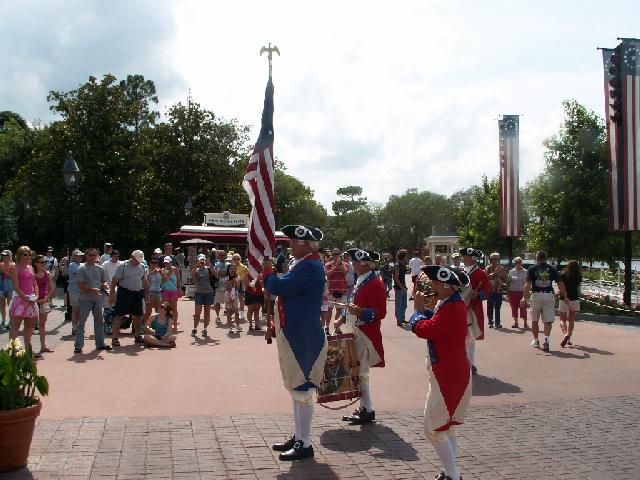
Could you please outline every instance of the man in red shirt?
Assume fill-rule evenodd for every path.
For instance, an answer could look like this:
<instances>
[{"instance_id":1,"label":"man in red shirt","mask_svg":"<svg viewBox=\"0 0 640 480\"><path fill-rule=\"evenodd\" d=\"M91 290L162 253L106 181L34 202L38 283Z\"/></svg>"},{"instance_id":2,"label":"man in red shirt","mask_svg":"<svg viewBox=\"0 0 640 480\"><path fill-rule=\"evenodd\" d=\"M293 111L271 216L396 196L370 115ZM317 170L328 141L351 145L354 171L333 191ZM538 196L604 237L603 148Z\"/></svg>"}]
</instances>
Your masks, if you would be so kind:
<instances>
[{"instance_id":1,"label":"man in red shirt","mask_svg":"<svg viewBox=\"0 0 640 480\"><path fill-rule=\"evenodd\" d=\"M332 248L331 259L325 265L325 271L327 278L328 284L329 302L346 303L348 300L345 296L347 289L347 274L349 270L349 265L341 260L341 251L337 248ZM336 306L336 313L335 317L336 321L342 315L343 309ZM330 303L328 319L330 320L333 307L334 306ZM329 325L327 324L324 329L328 334Z\"/></svg>"},{"instance_id":2,"label":"man in red shirt","mask_svg":"<svg viewBox=\"0 0 640 480\"><path fill-rule=\"evenodd\" d=\"M467 308L459 292L469 284L469 278L463 271L444 266L427 265L423 269L431 281L431 288L439 302L433 310L425 309L427 301L423 293L417 291L415 302L416 311L410 321L410 328L416 336L427 340L427 363L429 388L424 413L424 433L428 440L432 443L444 469L435 479L461 480L461 476L456 463L457 445L456 428L464 422L465 416L472 394L472 382L470 376L470 364L465 350L465 339L467 335Z\"/></svg>"},{"instance_id":3,"label":"man in red shirt","mask_svg":"<svg viewBox=\"0 0 640 480\"><path fill-rule=\"evenodd\" d=\"M381 279L374 271L375 263L380 260L380 255L376 252L352 248L347 253L351 256L354 268L358 276L355 286L352 300L347 307L349 315L345 315L334 324L337 330L343 323L348 322L354 333L356 350L360 368L359 374L362 391L359 408L351 415L344 416L341 420L351 422L354 426L371 422L376 418L370 391L369 372L370 367L384 367L384 353L381 330L381 322L386 315L386 291Z\"/></svg>"},{"instance_id":4,"label":"man in red shirt","mask_svg":"<svg viewBox=\"0 0 640 480\"><path fill-rule=\"evenodd\" d=\"M482 252L470 247L460 249L460 253L464 266L464 270L470 278L470 284L462 290L462 296L468 307L468 321L469 333L467 337L467 348L468 354L472 367L472 373L477 375L477 369L475 363L475 340L484 340L484 311L482 302L488 298L489 294L489 280L485 271L476 263L476 259L482 257Z\"/></svg>"}]
</instances>

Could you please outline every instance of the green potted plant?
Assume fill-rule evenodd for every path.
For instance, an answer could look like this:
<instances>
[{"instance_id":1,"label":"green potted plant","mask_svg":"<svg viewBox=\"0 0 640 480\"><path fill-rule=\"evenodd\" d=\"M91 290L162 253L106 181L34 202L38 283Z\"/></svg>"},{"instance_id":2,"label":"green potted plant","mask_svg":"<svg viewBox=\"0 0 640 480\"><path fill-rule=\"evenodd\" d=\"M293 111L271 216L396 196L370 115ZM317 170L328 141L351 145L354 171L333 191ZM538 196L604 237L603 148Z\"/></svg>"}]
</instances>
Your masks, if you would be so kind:
<instances>
[{"instance_id":1,"label":"green potted plant","mask_svg":"<svg viewBox=\"0 0 640 480\"><path fill-rule=\"evenodd\" d=\"M48 395L48 380L43 376L39 376L37 372L37 366L30 347L26 352L18 339L12 339L6 347L0 350L0 472L23 467L27 462L36 419L41 409L41 402L37 393L44 396Z\"/></svg>"}]
</instances>

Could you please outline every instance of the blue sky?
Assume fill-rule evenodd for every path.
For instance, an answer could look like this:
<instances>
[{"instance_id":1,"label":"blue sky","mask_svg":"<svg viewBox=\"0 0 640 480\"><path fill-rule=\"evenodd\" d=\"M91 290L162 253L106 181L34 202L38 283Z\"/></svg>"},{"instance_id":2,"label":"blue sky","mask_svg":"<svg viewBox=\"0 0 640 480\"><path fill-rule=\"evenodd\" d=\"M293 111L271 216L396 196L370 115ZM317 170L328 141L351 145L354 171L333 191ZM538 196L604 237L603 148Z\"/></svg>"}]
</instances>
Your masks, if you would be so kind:
<instances>
[{"instance_id":1,"label":"blue sky","mask_svg":"<svg viewBox=\"0 0 640 480\"><path fill-rule=\"evenodd\" d=\"M329 208L337 187L361 184L368 199L381 202L412 187L450 194L478 182L482 175L497 176L497 120L501 114L521 114L521 185L539 173L544 165L543 140L556 132L562 120L562 100L574 98L600 114L604 107L601 59L597 46L616 46L616 37L640 37L637 1L549 1L527 2L488 1L320 2L222 2L162 0L64 1L59 2L3 0L0 30L5 34L0 46L0 110L15 110L29 120L53 120L45 98L49 89L73 90L91 75L140 73L156 82L162 110L178 100L185 101L189 87L195 100L219 115L253 126L252 139L257 137L267 71L265 58L257 56L261 46L271 42L279 46L282 56L274 60L276 156L287 165L289 171L315 190L316 198Z\"/></svg>"}]
</instances>

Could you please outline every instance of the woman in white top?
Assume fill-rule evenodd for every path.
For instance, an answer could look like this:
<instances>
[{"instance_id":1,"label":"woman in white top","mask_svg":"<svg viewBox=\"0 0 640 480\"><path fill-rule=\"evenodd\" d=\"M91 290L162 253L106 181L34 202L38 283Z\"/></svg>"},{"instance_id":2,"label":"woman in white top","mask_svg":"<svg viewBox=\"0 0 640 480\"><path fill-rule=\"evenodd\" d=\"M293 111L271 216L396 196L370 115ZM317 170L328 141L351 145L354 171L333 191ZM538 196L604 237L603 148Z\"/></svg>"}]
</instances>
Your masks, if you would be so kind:
<instances>
[{"instance_id":1,"label":"woman in white top","mask_svg":"<svg viewBox=\"0 0 640 480\"><path fill-rule=\"evenodd\" d=\"M523 296L524 286L527 280L527 270L523 268L523 262L521 257L513 258L515 267L508 272L508 295L512 313L513 323L512 328L518 328L518 312L523 320L523 328L528 329L526 306L521 306L520 302Z\"/></svg>"}]
</instances>

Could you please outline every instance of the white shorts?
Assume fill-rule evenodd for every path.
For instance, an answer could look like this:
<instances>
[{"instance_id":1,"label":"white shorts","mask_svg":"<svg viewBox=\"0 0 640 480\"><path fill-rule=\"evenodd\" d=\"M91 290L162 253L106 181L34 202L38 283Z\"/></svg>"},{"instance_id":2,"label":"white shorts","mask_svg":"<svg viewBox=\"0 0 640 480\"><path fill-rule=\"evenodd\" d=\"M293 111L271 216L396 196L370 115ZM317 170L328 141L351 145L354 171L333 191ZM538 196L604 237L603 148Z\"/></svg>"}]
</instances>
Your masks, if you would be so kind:
<instances>
[{"instance_id":1,"label":"white shorts","mask_svg":"<svg viewBox=\"0 0 640 480\"><path fill-rule=\"evenodd\" d=\"M567 313L569 311L579 312L580 310L580 300L570 300L568 305L564 300L560 300L559 303L559 312L563 313Z\"/></svg>"},{"instance_id":2,"label":"white shorts","mask_svg":"<svg viewBox=\"0 0 640 480\"><path fill-rule=\"evenodd\" d=\"M553 323L555 319L555 297L553 293L539 292L534 292L531 296L531 309L532 321L537 322L541 316L544 323Z\"/></svg>"}]
</instances>

